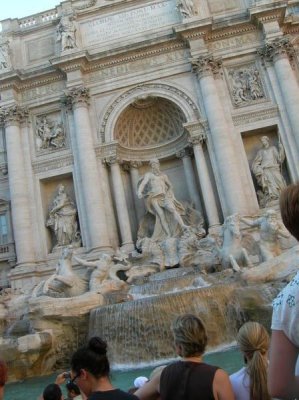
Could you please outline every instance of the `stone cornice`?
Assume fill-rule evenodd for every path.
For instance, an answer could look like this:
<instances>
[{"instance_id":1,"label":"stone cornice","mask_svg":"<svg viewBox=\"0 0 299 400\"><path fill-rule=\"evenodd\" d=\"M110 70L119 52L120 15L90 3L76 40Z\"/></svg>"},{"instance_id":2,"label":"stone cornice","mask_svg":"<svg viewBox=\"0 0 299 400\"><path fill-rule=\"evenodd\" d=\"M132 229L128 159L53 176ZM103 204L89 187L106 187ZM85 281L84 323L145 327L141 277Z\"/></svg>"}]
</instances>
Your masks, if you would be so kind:
<instances>
[{"instance_id":1,"label":"stone cornice","mask_svg":"<svg viewBox=\"0 0 299 400\"><path fill-rule=\"evenodd\" d=\"M263 23L261 24L271 21L277 21L280 23L282 23L284 19L287 6L287 3L284 1L282 1L277 4L273 4L273 3L266 5L257 6L250 9L249 8L250 17L253 23Z\"/></svg>"},{"instance_id":2,"label":"stone cornice","mask_svg":"<svg viewBox=\"0 0 299 400\"><path fill-rule=\"evenodd\" d=\"M41 160L33 162L32 165L34 173L39 173L46 172L50 170L53 170L73 165L73 156L71 155L64 155L64 156L52 158L49 160Z\"/></svg>"},{"instance_id":3,"label":"stone cornice","mask_svg":"<svg viewBox=\"0 0 299 400\"><path fill-rule=\"evenodd\" d=\"M181 37L185 40L190 40L198 38L204 37L209 33L211 32L212 28L212 20L213 19L209 18L204 20L197 19L193 21L185 23L175 27L174 28L175 33L180 37Z\"/></svg>"},{"instance_id":4,"label":"stone cornice","mask_svg":"<svg viewBox=\"0 0 299 400\"><path fill-rule=\"evenodd\" d=\"M96 153L97 157L101 159L105 164L108 159L116 157L123 162L139 162L148 161L154 158L165 159L172 157L179 151L185 149L186 146L188 146L187 136L188 135L184 134L171 142L164 143L158 146L153 147L149 148L141 148L131 149L125 148L119 145L116 141L109 143L102 144L96 147Z\"/></svg>"},{"instance_id":5,"label":"stone cornice","mask_svg":"<svg viewBox=\"0 0 299 400\"><path fill-rule=\"evenodd\" d=\"M47 84L55 82L64 80L64 74L55 72L50 74L33 77L31 76L29 77L23 74L19 71L14 71L13 75L1 78L0 79L0 90L4 90L13 89L19 92L29 89L34 88L41 86L47 85Z\"/></svg>"},{"instance_id":6,"label":"stone cornice","mask_svg":"<svg viewBox=\"0 0 299 400\"><path fill-rule=\"evenodd\" d=\"M250 32L255 31L257 31L257 27L255 25L247 23L243 23L245 24L240 24L235 26L231 26L226 28L216 30L207 34L206 38L204 38L208 41L214 41L227 38L229 37L236 36Z\"/></svg>"},{"instance_id":7,"label":"stone cornice","mask_svg":"<svg viewBox=\"0 0 299 400\"><path fill-rule=\"evenodd\" d=\"M109 58L105 57L104 59L90 62L86 67L86 71L89 72L96 70L113 66L124 63L132 62L138 60L144 59L150 57L156 56L170 52L183 49L186 47L184 43L180 41L176 40L165 43L148 47L147 49L138 49L134 51L130 51L127 53L110 57Z\"/></svg>"},{"instance_id":8,"label":"stone cornice","mask_svg":"<svg viewBox=\"0 0 299 400\"><path fill-rule=\"evenodd\" d=\"M247 125L255 122L262 121L269 119L277 118L279 115L279 111L277 106L271 106L268 108L259 110L240 112L236 115L233 116L233 122L235 126L238 126Z\"/></svg>"}]
</instances>

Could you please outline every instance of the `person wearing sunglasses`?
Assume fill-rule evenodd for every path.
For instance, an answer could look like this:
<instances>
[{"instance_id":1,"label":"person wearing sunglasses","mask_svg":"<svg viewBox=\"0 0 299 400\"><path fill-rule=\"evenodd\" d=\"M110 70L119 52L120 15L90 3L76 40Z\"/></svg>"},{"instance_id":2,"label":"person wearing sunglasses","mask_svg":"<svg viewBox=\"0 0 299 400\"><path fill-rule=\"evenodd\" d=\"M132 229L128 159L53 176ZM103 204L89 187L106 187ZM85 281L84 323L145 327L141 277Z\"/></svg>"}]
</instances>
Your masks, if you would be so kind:
<instances>
[{"instance_id":1,"label":"person wearing sunglasses","mask_svg":"<svg viewBox=\"0 0 299 400\"><path fill-rule=\"evenodd\" d=\"M72 382L76 384L87 397L88 400L139 400L136 396L125 392L119 389L114 388L110 380L110 367L107 355L107 343L99 337L92 337L86 345L78 349L73 355L71 359L71 372Z\"/></svg>"}]
</instances>

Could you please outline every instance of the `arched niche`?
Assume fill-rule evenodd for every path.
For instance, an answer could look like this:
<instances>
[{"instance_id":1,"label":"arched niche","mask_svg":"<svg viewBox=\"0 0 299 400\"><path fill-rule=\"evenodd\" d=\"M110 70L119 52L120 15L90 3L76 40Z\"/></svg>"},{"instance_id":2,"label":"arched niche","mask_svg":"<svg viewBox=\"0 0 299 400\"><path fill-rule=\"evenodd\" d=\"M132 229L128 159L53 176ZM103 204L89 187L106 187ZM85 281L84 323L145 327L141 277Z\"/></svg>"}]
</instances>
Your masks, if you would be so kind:
<instances>
[{"instance_id":1,"label":"arched niche","mask_svg":"<svg viewBox=\"0 0 299 400\"><path fill-rule=\"evenodd\" d=\"M134 87L117 97L108 108L104 116L100 132L101 134L102 143L109 143L116 140L122 139L125 148L125 139L121 137L120 126L128 132L131 124L135 123L134 127L140 132L141 126L145 127L145 123L141 123L141 117L146 115L145 122L151 124L152 122L148 116L153 115L153 109L157 112L154 125L157 130L156 145L159 143L158 138L159 134L164 143L182 135L183 123L194 121L200 119L200 113L194 100L180 89L166 84L148 84ZM154 146L154 134L150 133L150 129L147 127L146 132L139 144L135 141L135 148L148 147L145 145L147 137L150 146ZM160 116L160 124L165 125L164 128L158 125L158 121ZM174 123L170 121L170 117L174 118ZM128 141L135 139L129 136ZM180 127L175 127L176 123ZM171 128L174 128L171 134Z\"/></svg>"}]
</instances>

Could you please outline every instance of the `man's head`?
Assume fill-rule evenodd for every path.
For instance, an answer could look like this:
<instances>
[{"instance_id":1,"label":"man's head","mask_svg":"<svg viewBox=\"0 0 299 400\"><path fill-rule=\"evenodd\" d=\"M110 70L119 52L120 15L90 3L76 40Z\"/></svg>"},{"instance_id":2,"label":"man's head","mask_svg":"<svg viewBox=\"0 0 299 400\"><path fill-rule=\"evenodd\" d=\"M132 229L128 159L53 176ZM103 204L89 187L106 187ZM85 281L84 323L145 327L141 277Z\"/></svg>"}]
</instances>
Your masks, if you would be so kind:
<instances>
[{"instance_id":1,"label":"man's head","mask_svg":"<svg viewBox=\"0 0 299 400\"><path fill-rule=\"evenodd\" d=\"M269 145L269 140L268 136L262 136L261 141L263 145L263 146L267 148Z\"/></svg>"},{"instance_id":2,"label":"man's head","mask_svg":"<svg viewBox=\"0 0 299 400\"><path fill-rule=\"evenodd\" d=\"M299 184L297 183L289 186L282 191L280 198L280 209L283 222L286 227L291 234L299 241Z\"/></svg>"},{"instance_id":3,"label":"man's head","mask_svg":"<svg viewBox=\"0 0 299 400\"><path fill-rule=\"evenodd\" d=\"M68 398L71 399L75 398L75 397L80 395L80 390L76 384L70 381L66 385Z\"/></svg>"},{"instance_id":4,"label":"man's head","mask_svg":"<svg viewBox=\"0 0 299 400\"><path fill-rule=\"evenodd\" d=\"M205 328L202 322L199 318L194 315L190 314L186 314L176 318L173 322L172 326L172 330L176 347L179 355L183 357L197 356L201 356L204 352L207 344L207 336Z\"/></svg>"},{"instance_id":5,"label":"man's head","mask_svg":"<svg viewBox=\"0 0 299 400\"><path fill-rule=\"evenodd\" d=\"M63 398L61 390L58 384L50 384L44 389L43 396L43 400L63 400Z\"/></svg>"},{"instance_id":6,"label":"man's head","mask_svg":"<svg viewBox=\"0 0 299 400\"><path fill-rule=\"evenodd\" d=\"M149 163L151 167L153 172L156 173L156 172L160 172L160 164L158 159L151 159Z\"/></svg>"}]
</instances>

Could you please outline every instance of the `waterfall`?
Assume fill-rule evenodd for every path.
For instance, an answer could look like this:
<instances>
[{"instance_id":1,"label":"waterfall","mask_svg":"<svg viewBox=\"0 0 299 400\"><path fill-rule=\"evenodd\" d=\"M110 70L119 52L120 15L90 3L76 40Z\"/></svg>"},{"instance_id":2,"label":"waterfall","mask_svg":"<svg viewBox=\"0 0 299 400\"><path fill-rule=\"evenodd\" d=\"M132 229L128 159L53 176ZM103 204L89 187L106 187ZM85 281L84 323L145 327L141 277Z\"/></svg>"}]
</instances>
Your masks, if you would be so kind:
<instances>
[{"instance_id":1,"label":"waterfall","mask_svg":"<svg viewBox=\"0 0 299 400\"><path fill-rule=\"evenodd\" d=\"M108 341L109 347L109 358L113 364L132 365L154 362L159 360L168 359L175 356L170 326L173 319L178 315L186 313L193 313L202 319L207 329L209 349L234 340L240 323L241 317L240 307L235 292L235 284L216 285L144 298L113 305L102 306L92 311L90 316L89 337L97 335Z\"/></svg>"}]
</instances>

